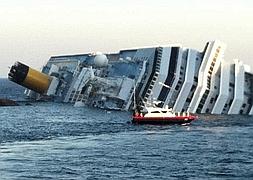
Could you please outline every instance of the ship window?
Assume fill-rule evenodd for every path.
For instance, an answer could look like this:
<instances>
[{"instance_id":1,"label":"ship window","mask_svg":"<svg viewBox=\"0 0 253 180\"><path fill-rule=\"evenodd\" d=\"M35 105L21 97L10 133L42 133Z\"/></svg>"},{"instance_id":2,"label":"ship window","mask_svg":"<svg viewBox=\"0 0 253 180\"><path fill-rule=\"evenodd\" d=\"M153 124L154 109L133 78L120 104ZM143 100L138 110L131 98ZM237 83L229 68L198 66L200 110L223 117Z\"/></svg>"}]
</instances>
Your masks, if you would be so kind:
<instances>
[{"instance_id":1,"label":"ship window","mask_svg":"<svg viewBox=\"0 0 253 180\"><path fill-rule=\"evenodd\" d=\"M206 90L205 93L207 96L209 92L209 90Z\"/></svg>"},{"instance_id":2,"label":"ship window","mask_svg":"<svg viewBox=\"0 0 253 180\"><path fill-rule=\"evenodd\" d=\"M243 114L243 110L240 110L240 114Z\"/></svg>"},{"instance_id":3,"label":"ship window","mask_svg":"<svg viewBox=\"0 0 253 180\"><path fill-rule=\"evenodd\" d=\"M191 102L191 99L189 98L187 98L186 102Z\"/></svg>"},{"instance_id":4,"label":"ship window","mask_svg":"<svg viewBox=\"0 0 253 180\"><path fill-rule=\"evenodd\" d=\"M233 83L229 83L229 86L234 87L234 84Z\"/></svg>"},{"instance_id":5,"label":"ship window","mask_svg":"<svg viewBox=\"0 0 253 180\"><path fill-rule=\"evenodd\" d=\"M178 90L179 89L179 85L178 84L175 88L175 90Z\"/></svg>"},{"instance_id":6,"label":"ship window","mask_svg":"<svg viewBox=\"0 0 253 180\"><path fill-rule=\"evenodd\" d=\"M199 108L203 108L203 105L201 104L199 104Z\"/></svg>"},{"instance_id":7,"label":"ship window","mask_svg":"<svg viewBox=\"0 0 253 180\"><path fill-rule=\"evenodd\" d=\"M150 113L161 113L158 111L153 111Z\"/></svg>"},{"instance_id":8,"label":"ship window","mask_svg":"<svg viewBox=\"0 0 253 180\"><path fill-rule=\"evenodd\" d=\"M195 88L194 84L191 89L192 92Z\"/></svg>"},{"instance_id":9,"label":"ship window","mask_svg":"<svg viewBox=\"0 0 253 180\"><path fill-rule=\"evenodd\" d=\"M245 102L242 106L244 109L246 106Z\"/></svg>"},{"instance_id":10,"label":"ship window","mask_svg":"<svg viewBox=\"0 0 253 180\"><path fill-rule=\"evenodd\" d=\"M225 104L224 108L228 107L227 106L227 104Z\"/></svg>"}]
</instances>

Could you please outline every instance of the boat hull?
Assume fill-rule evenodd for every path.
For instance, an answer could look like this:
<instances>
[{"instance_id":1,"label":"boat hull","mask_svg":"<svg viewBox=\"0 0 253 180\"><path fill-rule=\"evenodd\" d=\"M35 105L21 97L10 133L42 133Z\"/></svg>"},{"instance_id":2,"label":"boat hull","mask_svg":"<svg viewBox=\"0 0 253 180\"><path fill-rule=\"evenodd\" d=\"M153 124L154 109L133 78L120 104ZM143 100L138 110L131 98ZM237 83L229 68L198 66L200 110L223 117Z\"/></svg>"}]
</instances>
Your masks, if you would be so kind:
<instances>
[{"instance_id":1,"label":"boat hull","mask_svg":"<svg viewBox=\"0 0 253 180\"><path fill-rule=\"evenodd\" d=\"M134 116L132 122L136 124L187 124L196 119L198 117L194 116L188 116L166 117L144 117Z\"/></svg>"}]
</instances>

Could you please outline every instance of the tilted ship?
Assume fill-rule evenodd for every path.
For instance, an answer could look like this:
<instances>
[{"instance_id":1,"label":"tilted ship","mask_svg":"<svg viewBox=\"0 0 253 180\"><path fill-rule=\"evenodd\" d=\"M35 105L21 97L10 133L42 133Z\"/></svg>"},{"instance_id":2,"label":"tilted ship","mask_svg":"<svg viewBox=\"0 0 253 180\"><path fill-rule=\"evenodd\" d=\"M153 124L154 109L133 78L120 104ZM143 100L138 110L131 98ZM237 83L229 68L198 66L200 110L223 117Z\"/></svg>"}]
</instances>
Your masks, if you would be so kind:
<instances>
[{"instance_id":1,"label":"tilted ship","mask_svg":"<svg viewBox=\"0 0 253 180\"><path fill-rule=\"evenodd\" d=\"M217 41L209 41L201 52L195 49L185 48L180 45L173 45L153 47L138 48L125 50L121 50L117 53L110 53L106 54L98 53L58 56L52 56L42 69L42 72L37 71L18 61L12 66L8 75L10 80L15 82L27 88L25 92L28 98L36 100L45 100L57 102L73 103L76 106L88 105L100 108L119 110L132 110L135 98L141 107L151 99L156 101L158 107L163 107L168 106L177 112L203 113L216 114L253 114L253 76L249 66L244 64L239 59L230 64L224 60L224 53L226 46L223 42Z\"/></svg>"}]
</instances>

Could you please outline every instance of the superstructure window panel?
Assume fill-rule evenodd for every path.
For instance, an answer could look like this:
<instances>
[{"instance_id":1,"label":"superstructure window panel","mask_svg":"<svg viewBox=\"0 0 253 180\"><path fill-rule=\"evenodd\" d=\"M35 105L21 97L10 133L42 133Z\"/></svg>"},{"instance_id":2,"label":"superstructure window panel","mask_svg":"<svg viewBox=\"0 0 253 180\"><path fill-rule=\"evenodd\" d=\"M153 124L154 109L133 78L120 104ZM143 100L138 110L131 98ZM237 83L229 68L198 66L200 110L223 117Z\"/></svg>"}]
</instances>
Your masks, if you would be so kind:
<instances>
[{"instance_id":1,"label":"superstructure window panel","mask_svg":"<svg viewBox=\"0 0 253 180\"><path fill-rule=\"evenodd\" d=\"M199 104L204 105L205 101L205 98L203 96Z\"/></svg>"},{"instance_id":2,"label":"superstructure window panel","mask_svg":"<svg viewBox=\"0 0 253 180\"><path fill-rule=\"evenodd\" d=\"M230 88L231 87L235 87L234 83L229 83Z\"/></svg>"},{"instance_id":3,"label":"superstructure window panel","mask_svg":"<svg viewBox=\"0 0 253 180\"><path fill-rule=\"evenodd\" d=\"M199 104L198 109L199 110L201 110L203 108L203 104Z\"/></svg>"},{"instance_id":4,"label":"superstructure window panel","mask_svg":"<svg viewBox=\"0 0 253 180\"><path fill-rule=\"evenodd\" d=\"M205 93L202 97L197 109L197 112L200 113L205 103L206 99L208 95L209 94L206 95Z\"/></svg>"},{"instance_id":5,"label":"superstructure window panel","mask_svg":"<svg viewBox=\"0 0 253 180\"><path fill-rule=\"evenodd\" d=\"M198 77L194 76L194 81L197 82L198 82Z\"/></svg>"},{"instance_id":6,"label":"superstructure window panel","mask_svg":"<svg viewBox=\"0 0 253 180\"><path fill-rule=\"evenodd\" d=\"M190 91L193 92L195 90L196 86L194 85L193 84Z\"/></svg>"},{"instance_id":7,"label":"superstructure window panel","mask_svg":"<svg viewBox=\"0 0 253 180\"><path fill-rule=\"evenodd\" d=\"M190 97L189 99L188 97L186 100L187 103L190 103L191 101Z\"/></svg>"},{"instance_id":8,"label":"superstructure window panel","mask_svg":"<svg viewBox=\"0 0 253 180\"><path fill-rule=\"evenodd\" d=\"M230 107L233 101L233 99L231 99L229 103L229 105Z\"/></svg>"}]
</instances>

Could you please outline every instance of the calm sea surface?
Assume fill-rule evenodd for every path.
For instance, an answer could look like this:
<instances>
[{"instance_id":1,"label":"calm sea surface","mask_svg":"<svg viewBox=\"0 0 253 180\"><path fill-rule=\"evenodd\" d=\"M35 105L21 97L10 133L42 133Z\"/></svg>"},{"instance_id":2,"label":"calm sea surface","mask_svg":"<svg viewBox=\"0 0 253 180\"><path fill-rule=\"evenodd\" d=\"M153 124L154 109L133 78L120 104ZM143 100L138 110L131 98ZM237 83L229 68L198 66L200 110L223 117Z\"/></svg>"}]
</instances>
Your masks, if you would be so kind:
<instances>
[{"instance_id":1,"label":"calm sea surface","mask_svg":"<svg viewBox=\"0 0 253 180\"><path fill-rule=\"evenodd\" d=\"M249 116L200 116L199 120L188 126L181 126L177 125L169 126L132 125L129 121L131 120L131 114L127 112L118 112L87 108L75 108L69 104L45 103L32 103L32 106L0 107L0 180L11 179L24 180L31 179L141 179L242 179L253 179L253 118ZM7 97L22 99L22 90L3 80L0 80L0 98Z\"/></svg>"}]
</instances>

